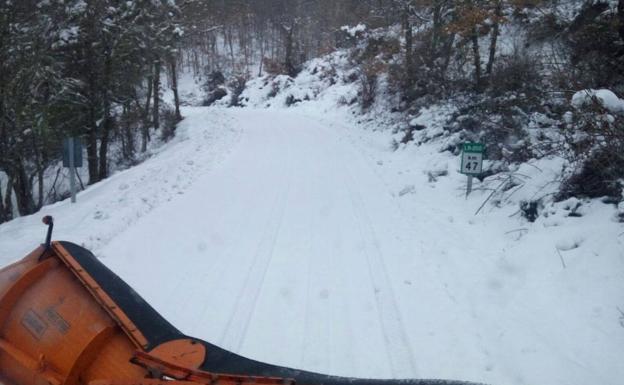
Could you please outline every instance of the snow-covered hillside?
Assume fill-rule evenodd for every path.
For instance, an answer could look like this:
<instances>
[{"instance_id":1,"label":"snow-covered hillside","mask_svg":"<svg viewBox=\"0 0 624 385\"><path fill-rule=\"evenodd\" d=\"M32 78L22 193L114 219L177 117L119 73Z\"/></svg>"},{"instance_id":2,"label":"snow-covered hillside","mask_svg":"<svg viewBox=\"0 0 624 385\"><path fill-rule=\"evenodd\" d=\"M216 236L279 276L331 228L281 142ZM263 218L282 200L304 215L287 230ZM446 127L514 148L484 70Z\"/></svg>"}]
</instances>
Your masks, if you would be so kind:
<instances>
[{"instance_id":1,"label":"snow-covered hillside","mask_svg":"<svg viewBox=\"0 0 624 385\"><path fill-rule=\"evenodd\" d=\"M177 139L143 164L112 177L80 194L76 206L64 202L45 208L40 215L22 218L0 226L0 254L3 265L20 258L42 240L44 229L38 218L47 213L57 218L55 238L84 244L135 288L181 330L258 360L335 374L366 377L452 378L498 384L619 384L624 375L621 359L624 345L622 225L615 221L615 207L597 201L552 203L534 224L518 216L518 200L547 187L558 166L557 159L546 159L522 166L510 177L519 179L513 191L499 192L475 215L500 180L484 181L467 200L464 195L465 177L458 173L458 158L439 151L439 141L392 151L389 132L357 124L347 108L336 108L325 99L296 108L251 109L187 108Z\"/></svg>"}]
</instances>

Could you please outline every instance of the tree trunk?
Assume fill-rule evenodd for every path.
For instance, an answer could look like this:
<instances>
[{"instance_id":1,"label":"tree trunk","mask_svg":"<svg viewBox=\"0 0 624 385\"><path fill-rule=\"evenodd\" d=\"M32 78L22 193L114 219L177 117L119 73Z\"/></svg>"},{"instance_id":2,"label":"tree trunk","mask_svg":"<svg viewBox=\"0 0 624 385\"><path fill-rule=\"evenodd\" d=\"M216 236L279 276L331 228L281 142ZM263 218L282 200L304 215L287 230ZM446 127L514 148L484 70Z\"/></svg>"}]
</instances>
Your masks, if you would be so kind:
<instances>
[{"instance_id":1,"label":"tree trunk","mask_svg":"<svg viewBox=\"0 0 624 385\"><path fill-rule=\"evenodd\" d=\"M108 178L108 162L107 156L110 134L112 127L112 119L110 116L104 119L103 129L101 133L99 152L99 179L102 180Z\"/></svg>"},{"instance_id":2,"label":"tree trunk","mask_svg":"<svg viewBox=\"0 0 624 385\"><path fill-rule=\"evenodd\" d=\"M486 74L488 77L491 75L496 54L497 42L498 38L500 34L500 23L502 15L502 0L496 1L494 19L494 24L492 28L490 45L489 50L489 55L487 64L486 69Z\"/></svg>"},{"instance_id":3,"label":"tree trunk","mask_svg":"<svg viewBox=\"0 0 624 385\"><path fill-rule=\"evenodd\" d=\"M44 173L45 169L43 160L43 156L37 144L37 140L36 135L32 134L31 139L32 151L34 155L34 160L36 167L37 172L38 192L38 197L36 206L37 210L43 206L44 182Z\"/></svg>"},{"instance_id":4,"label":"tree trunk","mask_svg":"<svg viewBox=\"0 0 624 385\"><path fill-rule=\"evenodd\" d=\"M89 185L96 183L99 181L97 143L97 124L95 118L95 111L93 111L93 107L91 107L90 117L90 126L88 130L86 147L87 155L89 178Z\"/></svg>"},{"instance_id":5,"label":"tree trunk","mask_svg":"<svg viewBox=\"0 0 624 385\"><path fill-rule=\"evenodd\" d=\"M5 222L13 219L13 204L12 200L13 188L13 182L11 176L8 176L8 180L6 186L2 213L0 213Z\"/></svg>"},{"instance_id":6,"label":"tree trunk","mask_svg":"<svg viewBox=\"0 0 624 385\"><path fill-rule=\"evenodd\" d=\"M624 41L624 0L619 0L617 8L618 12L618 16L619 26L618 30L621 40Z\"/></svg>"},{"instance_id":7,"label":"tree trunk","mask_svg":"<svg viewBox=\"0 0 624 385\"><path fill-rule=\"evenodd\" d=\"M450 64L451 58L453 51L453 46L455 41L456 35L455 33L451 33L451 35L449 36L444 48L444 62L442 67L440 70L440 76L444 77L448 68Z\"/></svg>"},{"instance_id":8,"label":"tree trunk","mask_svg":"<svg viewBox=\"0 0 624 385\"><path fill-rule=\"evenodd\" d=\"M264 59L265 51L265 32L261 32L261 33L259 37L260 44L259 42L260 48L260 60L258 72L258 77L262 76L263 70Z\"/></svg>"},{"instance_id":9,"label":"tree trunk","mask_svg":"<svg viewBox=\"0 0 624 385\"><path fill-rule=\"evenodd\" d=\"M177 121L182 121L182 116L180 110L180 103L178 90L177 73L177 65L175 56L171 54L170 61L171 77L172 83L171 88L173 92L174 96L175 112L175 116Z\"/></svg>"},{"instance_id":10,"label":"tree trunk","mask_svg":"<svg viewBox=\"0 0 624 385\"><path fill-rule=\"evenodd\" d=\"M294 27L291 23L290 27L283 26L285 37L285 53L284 68L289 76L294 77L296 76L296 71L294 63L293 54L293 42Z\"/></svg>"},{"instance_id":11,"label":"tree trunk","mask_svg":"<svg viewBox=\"0 0 624 385\"><path fill-rule=\"evenodd\" d=\"M36 206L38 210L42 208L45 202L44 201L44 174L45 168L41 167L37 170L38 186L38 201Z\"/></svg>"},{"instance_id":12,"label":"tree trunk","mask_svg":"<svg viewBox=\"0 0 624 385\"><path fill-rule=\"evenodd\" d=\"M479 48L479 38L477 28L476 26L473 26L472 29L471 37L473 49L473 56L475 71L475 88L479 93L482 89L482 77L481 60Z\"/></svg>"},{"instance_id":13,"label":"tree trunk","mask_svg":"<svg viewBox=\"0 0 624 385\"><path fill-rule=\"evenodd\" d=\"M409 7L410 6L406 5L403 11L403 24L405 35L405 62L406 84L407 89L411 89L414 84L413 52L413 35L412 26L410 22L409 15Z\"/></svg>"},{"instance_id":14,"label":"tree trunk","mask_svg":"<svg viewBox=\"0 0 624 385\"><path fill-rule=\"evenodd\" d=\"M233 44L233 40L231 28L227 28L225 29L224 30L226 35L226 39L229 49L230 53L230 57L232 65L233 68L235 64L235 58Z\"/></svg>"},{"instance_id":15,"label":"tree trunk","mask_svg":"<svg viewBox=\"0 0 624 385\"><path fill-rule=\"evenodd\" d=\"M113 126L113 119L111 115L111 103L110 99L111 79L111 70L112 64L110 55L108 52L104 64L104 71L103 78L104 82L103 86L103 94L104 120L102 124L102 129L100 133L99 162L99 179L102 180L107 178L108 174L108 150L109 140Z\"/></svg>"},{"instance_id":16,"label":"tree trunk","mask_svg":"<svg viewBox=\"0 0 624 385\"><path fill-rule=\"evenodd\" d=\"M4 223L7 219L5 217L5 211L3 196L2 189L2 185L0 182L0 223Z\"/></svg>"},{"instance_id":17,"label":"tree trunk","mask_svg":"<svg viewBox=\"0 0 624 385\"><path fill-rule=\"evenodd\" d=\"M438 48L441 37L442 28L441 30L442 22L441 18L442 16L442 1L438 0L433 1L433 24L431 40L431 45L429 55L429 66L432 67L435 60L438 54Z\"/></svg>"},{"instance_id":18,"label":"tree trunk","mask_svg":"<svg viewBox=\"0 0 624 385\"><path fill-rule=\"evenodd\" d=\"M133 160L135 153L135 140L133 128L133 124L130 123L132 118L127 117L131 108L130 101L125 101L123 108L123 114L124 118L122 121L122 134L123 152L125 160Z\"/></svg>"},{"instance_id":19,"label":"tree trunk","mask_svg":"<svg viewBox=\"0 0 624 385\"><path fill-rule=\"evenodd\" d=\"M36 208L32 192L32 184L21 159L19 159L15 162L16 166L14 178L15 178L14 187L16 198L18 211L21 217L32 214L36 212Z\"/></svg>"},{"instance_id":20,"label":"tree trunk","mask_svg":"<svg viewBox=\"0 0 624 385\"><path fill-rule=\"evenodd\" d=\"M161 62L160 57L156 57L154 62L153 87L153 96L154 100L153 115L153 125L155 130L158 130L160 128L159 113L160 91L160 84Z\"/></svg>"},{"instance_id":21,"label":"tree trunk","mask_svg":"<svg viewBox=\"0 0 624 385\"><path fill-rule=\"evenodd\" d=\"M150 127L149 117L150 105L153 92L153 76L148 76L147 83L148 87L147 91L147 95L144 107L142 113L142 135L141 152L145 152L147 149L147 145L150 140L150 135L149 131ZM137 97L137 105L141 106L140 105Z\"/></svg>"}]
</instances>

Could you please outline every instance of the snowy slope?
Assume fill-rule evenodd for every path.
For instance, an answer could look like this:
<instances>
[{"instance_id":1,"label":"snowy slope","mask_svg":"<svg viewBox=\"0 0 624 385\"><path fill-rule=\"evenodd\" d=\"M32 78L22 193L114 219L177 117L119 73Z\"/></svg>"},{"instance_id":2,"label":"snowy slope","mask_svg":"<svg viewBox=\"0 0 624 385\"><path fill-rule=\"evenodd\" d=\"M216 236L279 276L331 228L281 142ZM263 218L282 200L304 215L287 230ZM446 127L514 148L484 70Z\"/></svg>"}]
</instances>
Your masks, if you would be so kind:
<instances>
[{"instance_id":1,"label":"snowy slope","mask_svg":"<svg viewBox=\"0 0 624 385\"><path fill-rule=\"evenodd\" d=\"M497 194L498 206L489 203L475 216L496 182L477 184L477 192L464 199L465 177L457 173L458 158L439 152L439 142L391 151L388 132L365 130L354 123L347 109L335 109L333 100L294 108L252 109L186 108L178 138L144 163L80 193L77 205L61 202L32 217L21 218L0 226L0 265L21 258L43 238L44 229L38 219L47 213L57 217L56 238L84 244L183 331L258 360L333 374L366 377L409 377L458 379L498 384L620 384L624 374L624 314L624 265L622 225L615 221L615 208L597 201L582 202L578 217L569 216L575 201L548 206L549 215L529 224L517 214L517 200L547 187L558 160L548 159L518 168L516 177L528 181L512 197Z\"/></svg>"},{"instance_id":2,"label":"snowy slope","mask_svg":"<svg viewBox=\"0 0 624 385\"><path fill-rule=\"evenodd\" d=\"M44 207L41 212L29 217L21 217L0 226L0 264L5 264L17 258L42 240L41 223L39 219L45 215L52 215L59 218L55 228L55 235L57 239L73 240L97 252L112 239L123 232L156 207L181 197L198 177L219 164L225 157L240 135L240 131L230 124L227 117L216 111L208 111L200 109L185 109L186 119L180 124L176 138L171 142L160 148L154 156L139 166L117 173L110 178L88 188L77 196L78 203L73 207L68 200Z\"/></svg>"}]
</instances>

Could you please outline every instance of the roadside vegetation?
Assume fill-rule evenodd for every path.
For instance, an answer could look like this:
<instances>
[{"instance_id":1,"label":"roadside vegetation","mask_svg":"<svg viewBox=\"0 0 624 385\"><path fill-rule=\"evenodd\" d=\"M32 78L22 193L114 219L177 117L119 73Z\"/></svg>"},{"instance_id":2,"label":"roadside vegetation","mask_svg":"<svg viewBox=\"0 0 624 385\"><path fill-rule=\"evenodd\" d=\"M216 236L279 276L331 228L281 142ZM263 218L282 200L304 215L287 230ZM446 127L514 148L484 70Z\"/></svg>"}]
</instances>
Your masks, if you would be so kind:
<instances>
[{"instance_id":1,"label":"roadside vegetation","mask_svg":"<svg viewBox=\"0 0 624 385\"><path fill-rule=\"evenodd\" d=\"M127 167L144 159L151 142L172 137L181 118L180 107L185 95L178 95L178 74L190 71L204 86L203 106L219 103L234 107L246 105L243 95L248 81L261 76L276 95L298 76L310 60L340 50L347 53L351 70L346 78L338 79L334 68L324 68L322 76L329 81L358 84L357 97L344 97L341 104L358 107L358 114L379 114L380 110L400 116L404 123L392 128L403 132L402 144L418 141L419 124L411 124L430 106L448 106L454 110L444 121L444 134L450 138L445 149L458 155L462 141L485 142L491 166L482 177L510 170L510 166L536 158L556 156L568 159L555 199L602 197L613 203L621 202L624 176L624 30L624 0L450 0L306 1L300 0L180 1L99 1L91 5L81 0L58 2L28 0L2 2L0 12L0 222L35 212L44 205L65 198L68 192L56 184L65 171L59 166L61 141L68 136L80 137L85 145L88 174L84 184L93 184L107 177L113 169ZM294 105L306 100L289 94L285 104ZM168 103L162 98L165 91L172 95Z\"/></svg>"}]
</instances>

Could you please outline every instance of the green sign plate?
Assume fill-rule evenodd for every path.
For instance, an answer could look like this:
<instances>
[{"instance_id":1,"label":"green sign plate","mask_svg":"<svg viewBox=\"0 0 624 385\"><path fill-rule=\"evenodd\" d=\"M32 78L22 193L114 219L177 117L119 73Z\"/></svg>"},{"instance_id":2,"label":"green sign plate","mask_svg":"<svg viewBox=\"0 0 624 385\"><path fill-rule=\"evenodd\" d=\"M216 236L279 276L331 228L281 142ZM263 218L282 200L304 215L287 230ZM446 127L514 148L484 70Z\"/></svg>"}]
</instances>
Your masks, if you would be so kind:
<instances>
[{"instance_id":1,"label":"green sign plate","mask_svg":"<svg viewBox=\"0 0 624 385\"><path fill-rule=\"evenodd\" d=\"M463 144L463 152L466 153L484 153L485 151L485 145L482 143L475 143L469 142Z\"/></svg>"},{"instance_id":2,"label":"green sign plate","mask_svg":"<svg viewBox=\"0 0 624 385\"><path fill-rule=\"evenodd\" d=\"M483 170L483 162L485 149L485 145L481 143L475 143L469 142L463 144L463 151L461 161L461 165L460 172L467 175L472 176L481 174Z\"/></svg>"}]
</instances>

